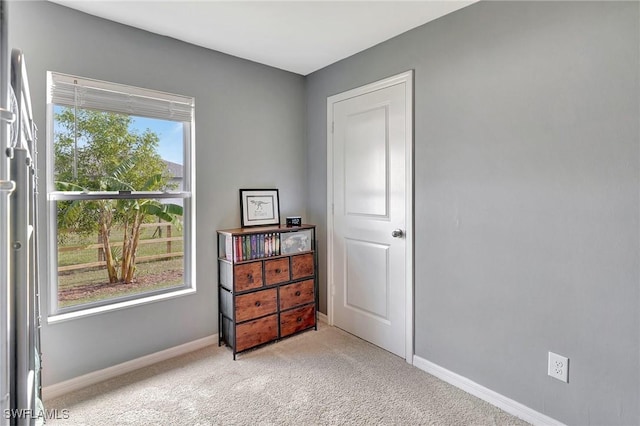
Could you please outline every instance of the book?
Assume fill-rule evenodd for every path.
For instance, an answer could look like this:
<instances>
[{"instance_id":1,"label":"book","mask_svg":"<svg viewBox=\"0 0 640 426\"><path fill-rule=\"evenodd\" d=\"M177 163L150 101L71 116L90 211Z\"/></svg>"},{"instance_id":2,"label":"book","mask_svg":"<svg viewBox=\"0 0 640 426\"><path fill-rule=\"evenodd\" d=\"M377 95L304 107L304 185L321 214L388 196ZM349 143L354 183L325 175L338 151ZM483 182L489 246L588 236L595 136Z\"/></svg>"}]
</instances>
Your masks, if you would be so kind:
<instances>
[{"instance_id":1,"label":"book","mask_svg":"<svg viewBox=\"0 0 640 426\"><path fill-rule=\"evenodd\" d=\"M270 248L271 256L275 256L276 255L275 250L275 248L276 234L272 233L271 235L270 244Z\"/></svg>"},{"instance_id":2,"label":"book","mask_svg":"<svg viewBox=\"0 0 640 426\"><path fill-rule=\"evenodd\" d=\"M265 240L265 257L269 257L272 255L271 252L271 241L272 237L270 233L266 235Z\"/></svg>"},{"instance_id":3,"label":"book","mask_svg":"<svg viewBox=\"0 0 640 426\"><path fill-rule=\"evenodd\" d=\"M263 256L264 258L264 234L259 234L258 239L258 257L262 258Z\"/></svg>"},{"instance_id":4,"label":"book","mask_svg":"<svg viewBox=\"0 0 640 426\"><path fill-rule=\"evenodd\" d=\"M242 260L244 261L248 260L248 254L247 245L248 245L247 241L247 237L248 236L244 235L242 237Z\"/></svg>"},{"instance_id":5,"label":"book","mask_svg":"<svg viewBox=\"0 0 640 426\"><path fill-rule=\"evenodd\" d=\"M250 254L250 259L254 259L258 257L257 250L257 235L253 233L250 237L251 241L250 243L251 247Z\"/></svg>"},{"instance_id":6,"label":"book","mask_svg":"<svg viewBox=\"0 0 640 426\"><path fill-rule=\"evenodd\" d=\"M224 236L225 240L225 259L228 260L233 260L233 252L234 254L233 247L233 237L230 235L226 235Z\"/></svg>"},{"instance_id":7,"label":"book","mask_svg":"<svg viewBox=\"0 0 640 426\"><path fill-rule=\"evenodd\" d=\"M239 250L238 238L237 236L233 236L233 260L237 262L239 259Z\"/></svg>"}]
</instances>

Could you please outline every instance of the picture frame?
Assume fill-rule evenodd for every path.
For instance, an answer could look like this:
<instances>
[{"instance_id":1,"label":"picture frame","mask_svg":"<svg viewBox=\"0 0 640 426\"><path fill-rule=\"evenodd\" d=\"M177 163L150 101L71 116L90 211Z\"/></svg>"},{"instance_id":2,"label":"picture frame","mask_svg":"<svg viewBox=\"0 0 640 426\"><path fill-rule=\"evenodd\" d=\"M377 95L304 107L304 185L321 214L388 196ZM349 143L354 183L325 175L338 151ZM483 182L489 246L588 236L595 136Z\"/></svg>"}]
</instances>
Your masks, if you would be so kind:
<instances>
[{"instance_id":1,"label":"picture frame","mask_svg":"<svg viewBox=\"0 0 640 426\"><path fill-rule=\"evenodd\" d=\"M263 226L272 225L280 225L279 198L279 193L278 189L240 189L241 227Z\"/></svg>"}]
</instances>

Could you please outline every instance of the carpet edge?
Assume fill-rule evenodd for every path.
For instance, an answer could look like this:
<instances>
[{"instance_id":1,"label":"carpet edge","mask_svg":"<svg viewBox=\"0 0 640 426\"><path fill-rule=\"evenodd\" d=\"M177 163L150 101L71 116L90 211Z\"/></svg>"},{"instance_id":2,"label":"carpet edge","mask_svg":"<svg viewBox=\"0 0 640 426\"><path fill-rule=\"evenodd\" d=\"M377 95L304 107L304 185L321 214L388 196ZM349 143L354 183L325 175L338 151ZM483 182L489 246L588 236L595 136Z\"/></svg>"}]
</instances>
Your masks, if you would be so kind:
<instances>
[{"instance_id":1,"label":"carpet edge","mask_svg":"<svg viewBox=\"0 0 640 426\"><path fill-rule=\"evenodd\" d=\"M414 354L413 361L413 365L418 368L472 395L477 397L502 410L534 425L557 426L565 426L564 424L546 415L536 411L518 402L485 387L467 378L453 372L432 362L418 356Z\"/></svg>"}]
</instances>

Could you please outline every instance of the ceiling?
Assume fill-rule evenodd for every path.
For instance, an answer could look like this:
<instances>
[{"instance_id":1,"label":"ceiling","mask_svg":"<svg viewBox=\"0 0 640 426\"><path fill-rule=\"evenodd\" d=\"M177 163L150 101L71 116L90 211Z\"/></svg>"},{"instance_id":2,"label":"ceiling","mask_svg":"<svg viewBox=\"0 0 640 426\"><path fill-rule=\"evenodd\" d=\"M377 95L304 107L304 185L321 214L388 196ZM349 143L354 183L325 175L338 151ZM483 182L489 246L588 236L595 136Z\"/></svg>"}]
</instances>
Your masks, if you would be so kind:
<instances>
[{"instance_id":1,"label":"ceiling","mask_svg":"<svg viewBox=\"0 0 640 426\"><path fill-rule=\"evenodd\" d=\"M305 75L477 1L460 1L454 0L434 1L251 1L173 0L169 1L151 0L48 0L55 3L110 20L267 65L300 74Z\"/></svg>"}]
</instances>

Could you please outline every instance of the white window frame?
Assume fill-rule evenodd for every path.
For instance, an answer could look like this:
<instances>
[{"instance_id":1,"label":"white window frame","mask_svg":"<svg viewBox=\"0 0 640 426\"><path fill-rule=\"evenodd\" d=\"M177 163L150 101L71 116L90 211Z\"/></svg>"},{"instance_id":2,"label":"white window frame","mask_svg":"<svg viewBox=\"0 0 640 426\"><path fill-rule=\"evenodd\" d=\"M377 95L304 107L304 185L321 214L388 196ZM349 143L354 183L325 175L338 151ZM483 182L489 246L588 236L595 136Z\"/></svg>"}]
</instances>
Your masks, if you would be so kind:
<instances>
[{"instance_id":1,"label":"white window frame","mask_svg":"<svg viewBox=\"0 0 640 426\"><path fill-rule=\"evenodd\" d=\"M48 322L53 323L70 319L138 305L195 293L196 281L195 238L196 234L195 197L195 98L80 77L49 71L47 75L47 125L46 174L48 238L49 311ZM184 284L180 286L140 293L62 308L58 307L57 234L57 201L97 199L171 199L182 198L183 204ZM55 190L54 173L55 169L54 148L54 105L79 107L175 121L183 123L184 137L183 191L158 192L136 191L124 194L116 192L63 192ZM71 90L83 93L73 96ZM56 91L56 84L64 88Z\"/></svg>"}]
</instances>

